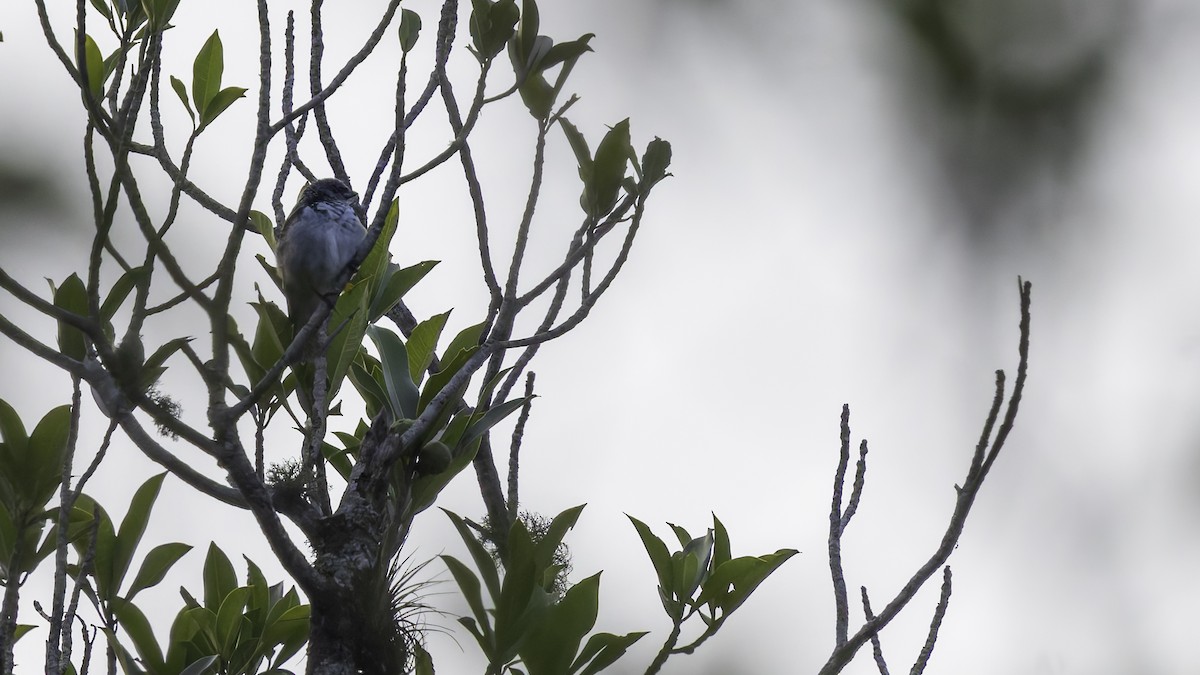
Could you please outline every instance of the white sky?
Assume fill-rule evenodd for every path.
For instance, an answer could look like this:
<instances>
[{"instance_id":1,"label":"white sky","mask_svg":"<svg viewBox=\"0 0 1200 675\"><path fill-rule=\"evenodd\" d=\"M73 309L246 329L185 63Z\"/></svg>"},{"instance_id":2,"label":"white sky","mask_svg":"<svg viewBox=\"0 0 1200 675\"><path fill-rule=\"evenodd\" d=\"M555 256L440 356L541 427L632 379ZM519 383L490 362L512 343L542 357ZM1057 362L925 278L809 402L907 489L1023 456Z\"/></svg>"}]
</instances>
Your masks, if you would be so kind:
<instances>
[{"instance_id":1,"label":"white sky","mask_svg":"<svg viewBox=\"0 0 1200 675\"><path fill-rule=\"evenodd\" d=\"M1016 430L986 485L953 559L955 593L928 673L1180 674L1200 671L1200 659L1190 645L1200 593L1195 406L1200 399L1200 270L1196 229L1200 101L1195 85L1197 14L1185 0L1144 2L1126 19L1108 87L1095 99L1078 168L1056 183L1034 177L990 215L992 247L972 248L953 172L942 160L948 116L913 102L931 94L908 37L877 4L862 2L545 2L542 31L562 40L598 33L571 80L583 98L571 116L595 146L606 125L630 116L636 146L660 135L674 144L673 178L658 188L633 256L614 288L579 330L544 349L535 362L539 396L524 444L522 495L527 507L550 515L580 502L590 504L569 539L578 579L603 568L601 631L653 630L617 673L641 672L668 628L655 595L651 568L624 512L667 532L664 520L701 531L714 510L732 533L734 555L801 549L698 655L672 659L664 673L814 673L831 649L833 621L824 538L841 403L851 404L854 435L872 442L866 495L846 542L848 584L868 586L880 607L939 540L992 394L992 370L1016 366L1017 274L1034 282L1031 378ZM0 264L33 287L85 266L80 230L88 211L78 161L82 124L64 75L41 41L31 2L0 7L0 155L60 180L64 206L44 213L0 206ZM445 261L408 299L420 317L453 308L452 327L475 323L484 301L461 179L448 169L401 196L402 226L392 251L400 262ZM166 630L183 584L194 590L208 540L278 571L248 515L208 504L171 478L144 544L181 540L197 547L158 588L143 595ZM517 101L482 126L476 147L498 238L520 214L532 127ZM256 41L242 3L182 3L167 72L189 76L191 54L219 27L227 50L225 84L248 86L254 79ZM395 62L381 59L355 76L331 114L345 125L344 149L352 175L365 185L386 123ZM240 190L251 101L242 101L207 133L197 151L195 177L226 199ZM65 399L65 379L0 340L0 392L29 422ZM552 265L576 221L574 166L558 138L559 190L546 196L531 265ZM906 670L920 647L936 597L936 583L883 636L892 671ZM155 468L126 448L109 460L92 491L115 514ZM215 249L224 224L195 209L177 227L197 269ZM446 520L429 513L410 540L417 557L463 552ZM463 634L464 653L443 638L432 641L440 673L480 671L475 648ZM440 505L472 517L481 510L473 478L465 475L446 492ZM367 29L349 14L330 23L331 64ZM444 123L417 129L410 158L445 147ZM23 664L37 663L42 633L25 638ZM411 3L426 18L425 45L434 31L434 2ZM459 49L460 95L469 90L469 55ZM184 128L178 102L166 91L168 123ZM247 255L245 299L252 298L255 263ZM847 673L875 672L865 652ZM27 586L27 599L46 587L40 577ZM275 25L282 28L281 3L271 3ZM5 297L4 311L24 318Z\"/></svg>"}]
</instances>

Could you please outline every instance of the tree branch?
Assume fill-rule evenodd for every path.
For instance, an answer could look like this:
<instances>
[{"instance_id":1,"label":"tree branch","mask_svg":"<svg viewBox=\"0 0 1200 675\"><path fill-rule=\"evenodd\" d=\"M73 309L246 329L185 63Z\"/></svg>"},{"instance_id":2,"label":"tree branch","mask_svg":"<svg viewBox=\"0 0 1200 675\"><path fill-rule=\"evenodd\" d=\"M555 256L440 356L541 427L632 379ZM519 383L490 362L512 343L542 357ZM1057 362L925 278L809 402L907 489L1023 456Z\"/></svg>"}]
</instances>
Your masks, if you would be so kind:
<instances>
[{"instance_id":1,"label":"tree branch","mask_svg":"<svg viewBox=\"0 0 1200 675\"><path fill-rule=\"evenodd\" d=\"M879 614L873 619L866 621L855 634L845 641L837 643L818 675L832 675L839 672L851 661L858 650L897 616L938 568L943 566L955 548L965 527L966 520L990 468L1006 441L1014 423L1026 381L1030 327L1030 308L1031 286L1028 282L1018 279L1021 309L1018 374L1000 427L988 443L991 432L999 416L1004 396L1004 382L1003 371L997 371L996 394L984 425L984 431L963 485L957 488L956 504L945 533L937 549Z\"/></svg>"}]
</instances>

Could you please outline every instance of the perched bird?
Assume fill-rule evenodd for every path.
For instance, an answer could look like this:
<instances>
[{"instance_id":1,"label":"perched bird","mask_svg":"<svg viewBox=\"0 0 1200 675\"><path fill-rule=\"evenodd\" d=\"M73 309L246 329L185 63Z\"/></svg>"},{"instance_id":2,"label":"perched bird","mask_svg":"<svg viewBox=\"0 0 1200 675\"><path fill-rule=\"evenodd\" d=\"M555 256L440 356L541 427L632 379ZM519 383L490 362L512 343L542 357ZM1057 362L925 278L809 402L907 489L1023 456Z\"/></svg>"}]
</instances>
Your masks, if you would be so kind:
<instances>
[{"instance_id":1,"label":"perched bird","mask_svg":"<svg viewBox=\"0 0 1200 675\"><path fill-rule=\"evenodd\" d=\"M348 281L351 271L346 268L367 231L358 215L358 195L340 180L327 178L309 184L301 191L296 205L285 221L276 250L277 264L288 306L290 320L297 331L306 324L322 302L333 303Z\"/></svg>"}]
</instances>

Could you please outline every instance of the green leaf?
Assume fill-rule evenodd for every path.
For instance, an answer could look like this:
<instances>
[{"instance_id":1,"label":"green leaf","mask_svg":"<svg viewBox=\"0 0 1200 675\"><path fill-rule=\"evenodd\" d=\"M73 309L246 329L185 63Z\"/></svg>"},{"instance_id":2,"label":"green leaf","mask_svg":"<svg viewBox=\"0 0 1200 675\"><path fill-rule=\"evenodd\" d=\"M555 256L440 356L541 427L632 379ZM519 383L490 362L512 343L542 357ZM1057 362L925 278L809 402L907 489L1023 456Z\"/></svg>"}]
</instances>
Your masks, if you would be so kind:
<instances>
[{"instance_id":1,"label":"green leaf","mask_svg":"<svg viewBox=\"0 0 1200 675\"><path fill-rule=\"evenodd\" d=\"M388 400L388 396L382 379L382 368L379 362L364 351L359 353L349 369L348 374L350 380L364 400L369 418L373 418Z\"/></svg>"},{"instance_id":2,"label":"green leaf","mask_svg":"<svg viewBox=\"0 0 1200 675\"><path fill-rule=\"evenodd\" d=\"M275 250L277 243L274 231L274 224L270 217L258 210L252 210L249 217L251 223L264 239L267 243L272 252Z\"/></svg>"},{"instance_id":3,"label":"green leaf","mask_svg":"<svg viewBox=\"0 0 1200 675\"><path fill-rule=\"evenodd\" d=\"M559 123L576 157L579 168L579 175L586 185L589 181L593 170L593 160L586 140L576 127L565 118L559 118Z\"/></svg>"},{"instance_id":4,"label":"green leaf","mask_svg":"<svg viewBox=\"0 0 1200 675\"><path fill-rule=\"evenodd\" d=\"M163 365L168 358L185 345L191 342L194 339L190 337L179 337L171 340L159 347L145 362L144 367L149 368L156 368Z\"/></svg>"},{"instance_id":5,"label":"green leaf","mask_svg":"<svg viewBox=\"0 0 1200 675\"><path fill-rule=\"evenodd\" d=\"M480 323L468 327L459 332L447 347L441 358L444 369L446 364L450 363L458 359L461 353L468 351L473 351L480 343L485 323Z\"/></svg>"},{"instance_id":6,"label":"green leaf","mask_svg":"<svg viewBox=\"0 0 1200 675\"><path fill-rule=\"evenodd\" d=\"M16 542L20 536L17 526L13 519L13 515L5 504L0 500L0 560L8 561L13 558L16 546ZM11 575L14 571L8 570L5 575Z\"/></svg>"},{"instance_id":7,"label":"green leaf","mask_svg":"<svg viewBox=\"0 0 1200 675\"><path fill-rule=\"evenodd\" d=\"M714 602L721 607L726 617L736 610L762 582L785 562L799 552L792 549L781 549L774 553L759 557L746 556L729 560L717 567L704 584L697 603Z\"/></svg>"},{"instance_id":8,"label":"green leaf","mask_svg":"<svg viewBox=\"0 0 1200 675\"><path fill-rule=\"evenodd\" d=\"M259 301L251 304L260 317L255 330L254 341L250 349L252 367L242 366L247 369L247 374L255 383L265 376L266 370L276 363L292 340L291 325L282 309L276 305L264 299L260 296Z\"/></svg>"},{"instance_id":9,"label":"green leaf","mask_svg":"<svg viewBox=\"0 0 1200 675\"><path fill-rule=\"evenodd\" d=\"M629 120L625 119L612 127L598 146L594 160L592 180L587 186L589 197L589 215L598 219L610 212L616 204L621 184L624 179L629 156L631 151Z\"/></svg>"},{"instance_id":10,"label":"green leaf","mask_svg":"<svg viewBox=\"0 0 1200 675\"><path fill-rule=\"evenodd\" d=\"M25 455L27 451L29 440L24 426L18 414L7 402L0 399L0 435L3 439L7 451L17 457Z\"/></svg>"},{"instance_id":11,"label":"green leaf","mask_svg":"<svg viewBox=\"0 0 1200 675\"><path fill-rule=\"evenodd\" d=\"M331 315L330 326L335 327L346 325L332 340L327 352L327 370L329 378L329 385L327 389L327 401L333 401L350 366L359 351L363 350L362 343L368 323L367 313L369 287L360 283L341 295Z\"/></svg>"},{"instance_id":12,"label":"green leaf","mask_svg":"<svg viewBox=\"0 0 1200 675\"><path fill-rule=\"evenodd\" d=\"M85 35L83 62L85 67L81 70L86 73L87 79L88 92L93 100L98 100L103 96L104 78L104 58L97 44L90 35Z\"/></svg>"},{"instance_id":13,"label":"green leaf","mask_svg":"<svg viewBox=\"0 0 1200 675\"><path fill-rule=\"evenodd\" d=\"M479 438L496 424L523 406L528 399L524 396L516 399L511 399L499 405L494 405L481 415L477 413L472 416L472 421L459 441L459 444L467 444Z\"/></svg>"},{"instance_id":14,"label":"green leaf","mask_svg":"<svg viewBox=\"0 0 1200 675\"><path fill-rule=\"evenodd\" d=\"M486 642L481 641L481 646L489 657L494 647L493 636L488 620L488 613L484 605L480 591L480 583L478 578L464 563L449 555L440 555L441 558L453 576L470 608L481 631L481 635Z\"/></svg>"},{"instance_id":15,"label":"green leaf","mask_svg":"<svg viewBox=\"0 0 1200 675\"><path fill-rule=\"evenodd\" d=\"M407 345L411 381L419 384L433 358L438 340L451 312L447 311L429 318L416 326L409 337Z\"/></svg>"},{"instance_id":16,"label":"green leaf","mask_svg":"<svg viewBox=\"0 0 1200 675\"><path fill-rule=\"evenodd\" d=\"M655 535L644 523L630 515L626 514L638 533L655 569L660 588L668 591L674 586L671 559L671 555L665 543Z\"/></svg>"},{"instance_id":17,"label":"green leaf","mask_svg":"<svg viewBox=\"0 0 1200 675\"><path fill-rule=\"evenodd\" d=\"M668 523L668 525L676 536L677 539L681 548L687 546L694 539L686 529L672 523Z\"/></svg>"},{"instance_id":18,"label":"green leaf","mask_svg":"<svg viewBox=\"0 0 1200 675\"><path fill-rule=\"evenodd\" d=\"M579 675L594 675L602 671L615 662L624 655L629 647L648 633L644 632L635 632L620 636L608 633L600 633L591 636L571 667L571 672L579 672Z\"/></svg>"},{"instance_id":19,"label":"green leaf","mask_svg":"<svg viewBox=\"0 0 1200 675\"><path fill-rule=\"evenodd\" d=\"M124 54L129 48L118 48L111 53L108 57L104 59L103 66L102 80L107 82L119 64Z\"/></svg>"},{"instance_id":20,"label":"green leaf","mask_svg":"<svg viewBox=\"0 0 1200 675\"><path fill-rule=\"evenodd\" d=\"M470 359L479 347L473 347L465 351L459 351L457 357L450 361L443 360L443 366L442 370L430 376L421 392L417 410L420 415L429 404L442 390L454 376ZM449 411L449 405L446 410Z\"/></svg>"},{"instance_id":21,"label":"green leaf","mask_svg":"<svg viewBox=\"0 0 1200 675\"><path fill-rule=\"evenodd\" d=\"M731 559L731 552L729 536L725 527L713 512L713 553L711 566L714 570L726 562Z\"/></svg>"},{"instance_id":22,"label":"green leaf","mask_svg":"<svg viewBox=\"0 0 1200 675\"><path fill-rule=\"evenodd\" d=\"M353 463L345 450L336 447L323 441L322 446L322 453L325 458L334 468L343 479L348 481L353 467Z\"/></svg>"},{"instance_id":23,"label":"green leaf","mask_svg":"<svg viewBox=\"0 0 1200 675\"><path fill-rule=\"evenodd\" d=\"M561 63L576 60L585 53L593 51L588 43L596 35L588 33L573 41L554 44L540 61L538 67L543 70L548 69Z\"/></svg>"},{"instance_id":24,"label":"green leaf","mask_svg":"<svg viewBox=\"0 0 1200 675\"><path fill-rule=\"evenodd\" d=\"M495 57L505 46L513 36L520 13L514 0L503 0L493 3L488 0L472 0L473 10L470 19L470 30L475 47L481 57L487 59Z\"/></svg>"},{"instance_id":25,"label":"green leaf","mask_svg":"<svg viewBox=\"0 0 1200 675\"><path fill-rule=\"evenodd\" d=\"M142 5L149 15L149 22L154 29L160 31L169 27L169 21L173 16L180 2L180 0L143 0Z\"/></svg>"},{"instance_id":26,"label":"green leaf","mask_svg":"<svg viewBox=\"0 0 1200 675\"><path fill-rule=\"evenodd\" d=\"M246 587L250 589L251 594L247 601L246 615L255 614L257 623L256 627L260 629L265 624L266 616L272 602L270 586L266 580L260 568L247 556L243 555L243 559L247 564Z\"/></svg>"},{"instance_id":27,"label":"green leaf","mask_svg":"<svg viewBox=\"0 0 1200 675\"><path fill-rule=\"evenodd\" d=\"M54 302L55 306L83 317L87 317L88 311L87 291L81 279L74 272L54 291ZM84 357L85 351L85 341L84 334L76 328L64 322L58 321L58 346L61 353L73 359L81 361Z\"/></svg>"},{"instance_id":28,"label":"green leaf","mask_svg":"<svg viewBox=\"0 0 1200 675\"><path fill-rule=\"evenodd\" d=\"M91 5L107 20L112 20L112 15L110 10L104 0L89 0Z\"/></svg>"},{"instance_id":29,"label":"green leaf","mask_svg":"<svg viewBox=\"0 0 1200 675\"><path fill-rule=\"evenodd\" d=\"M217 93L221 91L221 82L223 71L223 47L218 31L215 30L198 52L194 62L193 71L192 98L203 125L203 121L211 118L209 111L210 106Z\"/></svg>"},{"instance_id":30,"label":"green leaf","mask_svg":"<svg viewBox=\"0 0 1200 675\"><path fill-rule=\"evenodd\" d=\"M152 587L160 583L172 566L188 552L193 548L189 545L176 542L159 545L152 549L145 557L135 577L125 599L131 600L142 590Z\"/></svg>"},{"instance_id":31,"label":"green leaf","mask_svg":"<svg viewBox=\"0 0 1200 675\"><path fill-rule=\"evenodd\" d=\"M264 643L271 645L279 645L279 651L274 662L282 663L298 652L308 640L311 615L310 605L293 605L283 613L276 621L272 623L264 634L262 639ZM294 590L288 595L294 597Z\"/></svg>"},{"instance_id":32,"label":"green leaf","mask_svg":"<svg viewBox=\"0 0 1200 675\"><path fill-rule=\"evenodd\" d=\"M210 543L203 569L204 591L204 607L211 611L215 612L229 593L238 587L236 576L232 564L222 550L214 543Z\"/></svg>"},{"instance_id":33,"label":"green leaf","mask_svg":"<svg viewBox=\"0 0 1200 675\"><path fill-rule=\"evenodd\" d=\"M535 44L539 36L540 24L540 17L536 0L522 0L520 17L520 21L513 43L526 68L530 66L530 58L535 49Z\"/></svg>"},{"instance_id":34,"label":"green leaf","mask_svg":"<svg viewBox=\"0 0 1200 675\"><path fill-rule=\"evenodd\" d=\"M668 175L667 170L670 165L672 154L671 146L669 142L656 137L648 145L641 162L643 175L640 189L644 192Z\"/></svg>"},{"instance_id":35,"label":"green leaf","mask_svg":"<svg viewBox=\"0 0 1200 675\"><path fill-rule=\"evenodd\" d=\"M246 587L239 587L229 592L222 601L217 614L217 619L215 628L218 642L222 649L222 653L227 654L231 653L236 645L236 639L244 617L243 615L246 603L250 596L250 589Z\"/></svg>"},{"instance_id":36,"label":"green leaf","mask_svg":"<svg viewBox=\"0 0 1200 675\"><path fill-rule=\"evenodd\" d=\"M204 129L210 124L231 105L237 100L244 97L247 89L239 87L229 87L219 91L213 95L201 116L200 129Z\"/></svg>"},{"instance_id":37,"label":"green leaf","mask_svg":"<svg viewBox=\"0 0 1200 675\"><path fill-rule=\"evenodd\" d=\"M521 651L522 659L532 675L559 673L568 673L583 639L594 625L597 617L600 574L598 573L581 581L570 588L559 602L549 607L543 620L533 628Z\"/></svg>"},{"instance_id":38,"label":"green leaf","mask_svg":"<svg viewBox=\"0 0 1200 675\"><path fill-rule=\"evenodd\" d=\"M51 410L41 419L29 438L28 455L27 459L30 482L25 488L33 508L40 509L53 497L61 483L63 464L69 438L71 410L70 405L62 405Z\"/></svg>"},{"instance_id":39,"label":"green leaf","mask_svg":"<svg viewBox=\"0 0 1200 675\"><path fill-rule=\"evenodd\" d=\"M376 325L368 327L367 332L379 351L383 377L394 420L416 418L418 401L420 394L409 375L409 361L405 345L395 333Z\"/></svg>"},{"instance_id":40,"label":"green leaf","mask_svg":"<svg viewBox=\"0 0 1200 675\"><path fill-rule=\"evenodd\" d=\"M675 565L675 579L677 596L682 599L690 599L703 582L709 575L713 544L713 536L711 530L703 536L696 538L687 543L683 550L673 556Z\"/></svg>"},{"instance_id":41,"label":"green leaf","mask_svg":"<svg viewBox=\"0 0 1200 675\"><path fill-rule=\"evenodd\" d=\"M500 595L496 599L495 618L497 651L506 661L520 646L531 623L536 620L549 599L538 583L541 573L536 564L532 539L521 520L516 520L509 531L504 552L506 573L501 585Z\"/></svg>"},{"instance_id":42,"label":"green leaf","mask_svg":"<svg viewBox=\"0 0 1200 675\"><path fill-rule=\"evenodd\" d=\"M19 641L23 636L35 628L35 625L21 624L17 624L15 627L13 637L13 642ZM0 41L2 41L2 34L0 34Z\"/></svg>"},{"instance_id":43,"label":"green leaf","mask_svg":"<svg viewBox=\"0 0 1200 675\"><path fill-rule=\"evenodd\" d=\"M74 545L80 554L87 554L90 546L94 546L94 576L96 584L96 592L100 598L108 600L116 596L116 590L112 582L113 555L116 544L116 538L112 520L105 510L88 495L82 494L76 498L76 507L89 514L95 515L99 520L95 527L95 540L93 545L91 536L84 537Z\"/></svg>"},{"instance_id":44,"label":"green leaf","mask_svg":"<svg viewBox=\"0 0 1200 675\"><path fill-rule=\"evenodd\" d=\"M370 288L372 315L371 320L373 321L391 306L381 308L379 314L374 313L377 306L383 302L380 296L387 285L388 278L400 268L391 260L389 248L398 227L399 199L394 199L390 206L379 235L352 280L352 285L365 284Z\"/></svg>"},{"instance_id":45,"label":"green leaf","mask_svg":"<svg viewBox=\"0 0 1200 675\"><path fill-rule=\"evenodd\" d=\"M71 509L68 521L68 542L75 545L85 535L90 533L90 527L92 520L92 514L81 509L76 506ZM53 524L36 553L35 562L40 562L56 551L58 539L58 527L59 507L47 510L45 520ZM7 514L4 508L0 505L0 519L6 518ZM0 534L0 541L5 537ZM0 530L5 526L0 525Z\"/></svg>"},{"instance_id":46,"label":"green leaf","mask_svg":"<svg viewBox=\"0 0 1200 675\"><path fill-rule=\"evenodd\" d=\"M449 518L466 546L491 598L498 598L501 588L497 562L483 545L475 536L473 531L460 516L446 509L441 509Z\"/></svg>"},{"instance_id":47,"label":"green leaf","mask_svg":"<svg viewBox=\"0 0 1200 675\"><path fill-rule=\"evenodd\" d=\"M554 554L568 531L573 528L586 504L581 504L563 511L553 519L543 536L535 545L535 555L538 565L543 568L548 567L554 559Z\"/></svg>"},{"instance_id":48,"label":"green leaf","mask_svg":"<svg viewBox=\"0 0 1200 675\"><path fill-rule=\"evenodd\" d=\"M410 52L417 42L421 28L421 18L415 11L407 9L402 9L399 30L399 37L401 48L404 53ZM430 666L430 672L432 672L432 666Z\"/></svg>"},{"instance_id":49,"label":"green leaf","mask_svg":"<svg viewBox=\"0 0 1200 675\"><path fill-rule=\"evenodd\" d=\"M171 75L170 80L171 86L174 91L183 104L193 124L196 125L196 115L188 98L185 85L181 79Z\"/></svg>"},{"instance_id":50,"label":"green leaf","mask_svg":"<svg viewBox=\"0 0 1200 675\"><path fill-rule=\"evenodd\" d=\"M154 635L149 621L143 612L131 602L125 601L113 602L114 613L121 627L130 638L139 657L148 667L150 672L159 672L163 670L164 662L162 651Z\"/></svg>"},{"instance_id":51,"label":"green leaf","mask_svg":"<svg viewBox=\"0 0 1200 675\"><path fill-rule=\"evenodd\" d=\"M540 120L546 119L551 113L556 95L554 89L541 73L532 73L525 78L519 88L519 93L523 102L534 118Z\"/></svg>"},{"instance_id":52,"label":"green leaf","mask_svg":"<svg viewBox=\"0 0 1200 675\"><path fill-rule=\"evenodd\" d=\"M140 486L133 496L128 511L119 528L113 553L113 576L112 580L114 593L120 587L130 565L134 552L144 533L153 505L156 500L166 472L153 476Z\"/></svg>"},{"instance_id":53,"label":"green leaf","mask_svg":"<svg viewBox=\"0 0 1200 675\"><path fill-rule=\"evenodd\" d=\"M371 311L372 321L376 320L388 311L413 287L438 264L438 261L424 261L400 270L397 266L389 266L385 282L380 288L372 301Z\"/></svg>"}]
</instances>

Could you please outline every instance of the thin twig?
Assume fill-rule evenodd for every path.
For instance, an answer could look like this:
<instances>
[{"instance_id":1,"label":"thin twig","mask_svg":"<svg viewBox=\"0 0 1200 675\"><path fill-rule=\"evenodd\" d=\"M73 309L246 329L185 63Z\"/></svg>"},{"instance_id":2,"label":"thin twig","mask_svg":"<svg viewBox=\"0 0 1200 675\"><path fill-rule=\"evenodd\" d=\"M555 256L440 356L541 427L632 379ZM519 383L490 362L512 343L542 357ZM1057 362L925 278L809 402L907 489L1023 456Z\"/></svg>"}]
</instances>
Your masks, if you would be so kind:
<instances>
[{"instance_id":1,"label":"thin twig","mask_svg":"<svg viewBox=\"0 0 1200 675\"><path fill-rule=\"evenodd\" d=\"M859 457L856 467L856 473L850 498L848 503L842 516L841 529L845 530L856 511L862 494L865 482L866 464L866 458L868 451L867 439L862 439L860 444Z\"/></svg>"},{"instance_id":2,"label":"thin twig","mask_svg":"<svg viewBox=\"0 0 1200 675\"><path fill-rule=\"evenodd\" d=\"M951 570L948 565L944 567L943 582L938 603L930 625L929 634L917 660L910 671L910 675L922 675L934 650L939 630L946 613L951 593Z\"/></svg>"},{"instance_id":3,"label":"thin twig","mask_svg":"<svg viewBox=\"0 0 1200 675\"><path fill-rule=\"evenodd\" d=\"M849 461L850 435L849 418L850 413L848 404L844 404L841 415L841 426L839 459L835 473L831 508L829 518L828 556L831 572L835 603L835 644L840 647L846 643L848 638L849 610L846 585L841 558L841 540L843 532L842 504L843 498L843 488Z\"/></svg>"},{"instance_id":4,"label":"thin twig","mask_svg":"<svg viewBox=\"0 0 1200 675\"><path fill-rule=\"evenodd\" d=\"M518 517L519 499L519 455L525 427L529 417L533 398L535 377L535 373L529 372L526 377L525 400L512 434L509 456L508 477L508 511L510 519L514 520Z\"/></svg>"},{"instance_id":5,"label":"thin twig","mask_svg":"<svg viewBox=\"0 0 1200 675\"><path fill-rule=\"evenodd\" d=\"M871 639L873 654L877 667L881 675L890 675L886 663L882 650L880 638L877 632ZM868 594L866 586L860 587L861 593L861 600L863 605L865 618L869 621L875 618L874 614L871 608Z\"/></svg>"},{"instance_id":6,"label":"thin twig","mask_svg":"<svg viewBox=\"0 0 1200 675\"><path fill-rule=\"evenodd\" d=\"M296 108L268 127L271 135L278 133L286 125L320 105L335 92L374 49L390 24L400 0L390 0L380 21L361 49L351 57L343 67L328 84L305 103Z\"/></svg>"},{"instance_id":7,"label":"thin twig","mask_svg":"<svg viewBox=\"0 0 1200 675\"><path fill-rule=\"evenodd\" d=\"M311 39L309 72L310 86L310 93L314 98L321 93L321 69L324 53L323 28L321 10L324 0L311 0ZM333 176L347 185L351 183L327 117L323 100L313 107L314 119L322 146L325 151L327 160L333 172Z\"/></svg>"},{"instance_id":8,"label":"thin twig","mask_svg":"<svg viewBox=\"0 0 1200 675\"><path fill-rule=\"evenodd\" d=\"M1031 284L1019 279L1020 305L1021 309L1018 374L1001 424L990 444L983 438L979 447L988 449L982 453L977 449L963 484L957 488L956 504L943 538L937 549L875 618L867 621L845 642L836 644L829 658L817 675L832 675L840 672L849 663L860 648L900 613L937 569L945 564L955 548L964 529L967 518L990 468L1012 429L1026 381L1030 327L1030 310ZM1002 371L997 371L996 394L984 425L985 431L991 431L999 417L1004 397L1004 380Z\"/></svg>"}]
</instances>

